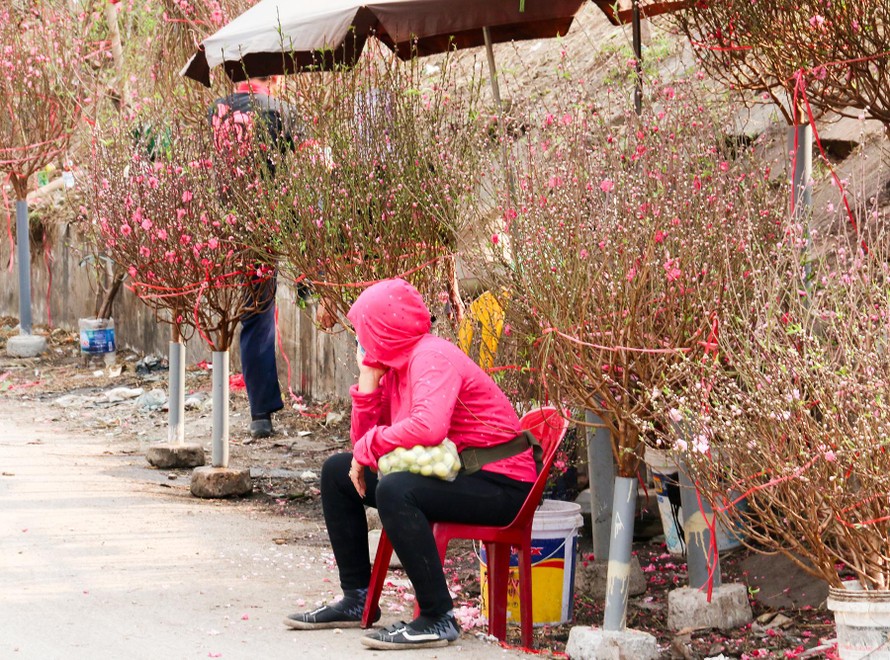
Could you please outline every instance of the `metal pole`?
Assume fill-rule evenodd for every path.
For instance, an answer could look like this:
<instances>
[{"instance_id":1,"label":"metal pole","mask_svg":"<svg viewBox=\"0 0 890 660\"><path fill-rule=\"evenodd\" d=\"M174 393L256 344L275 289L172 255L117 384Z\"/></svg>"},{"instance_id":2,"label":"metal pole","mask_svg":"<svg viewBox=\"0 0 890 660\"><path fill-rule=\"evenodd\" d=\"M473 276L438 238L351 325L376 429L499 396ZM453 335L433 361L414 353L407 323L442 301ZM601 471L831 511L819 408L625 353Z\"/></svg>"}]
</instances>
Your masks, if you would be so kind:
<instances>
[{"instance_id":1,"label":"metal pole","mask_svg":"<svg viewBox=\"0 0 890 660\"><path fill-rule=\"evenodd\" d=\"M508 198L508 206L512 208L516 197L514 183L507 148L507 134L502 102L500 94L498 77L489 27L484 26L483 33L490 76L490 84L497 111L499 131L501 144L501 153L507 186ZM511 239L515 239L515 232L511 230L510 234Z\"/></svg>"},{"instance_id":2,"label":"metal pole","mask_svg":"<svg viewBox=\"0 0 890 660\"><path fill-rule=\"evenodd\" d=\"M633 49L636 62L635 67L636 75L634 95L634 104L636 113L640 115L642 111L642 97L643 93L642 82L642 42L641 17L639 0L633 0L632 7L632 31Z\"/></svg>"},{"instance_id":3,"label":"metal pole","mask_svg":"<svg viewBox=\"0 0 890 660\"><path fill-rule=\"evenodd\" d=\"M27 201L22 200L16 200L16 235L19 285L19 300L20 334L27 335L32 334L31 291L30 266L30 238Z\"/></svg>"},{"instance_id":4,"label":"metal pole","mask_svg":"<svg viewBox=\"0 0 890 660\"><path fill-rule=\"evenodd\" d=\"M791 182L792 186L792 216L797 220L807 219L812 203L813 134L811 124L799 124L789 127L787 134L787 149L792 158ZM809 253L810 244L809 232L807 229L807 248Z\"/></svg>"},{"instance_id":5,"label":"metal pole","mask_svg":"<svg viewBox=\"0 0 890 660\"><path fill-rule=\"evenodd\" d=\"M588 470L591 504L591 516L594 558L598 561L604 561L609 555L609 550L611 531L612 505L615 477L615 469L610 432L601 418L592 411L587 410L585 414L586 422L591 425L587 429L587 440Z\"/></svg>"},{"instance_id":6,"label":"metal pole","mask_svg":"<svg viewBox=\"0 0 890 660\"><path fill-rule=\"evenodd\" d=\"M603 629L607 631L623 631L626 627L626 616L630 577L634 523L637 493L637 480L620 476L615 478L613 505L612 528L607 575L607 587Z\"/></svg>"},{"instance_id":7,"label":"metal pole","mask_svg":"<svg viewBox=\"0 0 890 660\"><path fill-rule=\"evenodd\" d=\"M224 468L228 467L229 455L229 418L228 414L229 404L229 351L214 351L212 355L212 453L211 462L213 467Z\"/></svg>"},{"instance_id":8,"label":"metal pole","mask_svg":"<svg viewBox=\"0 0 890 660\"><path fill-rule=\"evenodd\" d=\"M490 82L495 103L500 115L502 108L501 97L500 97L498 76L493 53L493 49L489 27L485 26L483 29L483 34L490 75Z\"/></svg>"},{"instance_id":9,"label":"metal pole","mask_svg":"<svg viewBox=\"0 0 890 660\"><path fill-rule=\"evenodd\" d=\"M176 338L169 343L169 392L168 415L168 442L172 444L184 444L184 437L185 361L184 357L185 349L183 343L178 340L178 333L174 327L173 334Z\"/></svg>"},{"instance_id":10,"label":"metal pole","mask_svg":"<svg viewBox=\"0 0 890 660\"><path fill-rule=\"evenodd\" d=\"M710 580L712 589L721 585L721 575L716 543L716 538L712 538L712 529L716 524L716 517L710 504L699 496L695 487L689 476L685 465L679 464L679 479L684 522L684 528L687 552L687 570L689 586L696 589L706 588Z\"/></svg>"}]
</instances>

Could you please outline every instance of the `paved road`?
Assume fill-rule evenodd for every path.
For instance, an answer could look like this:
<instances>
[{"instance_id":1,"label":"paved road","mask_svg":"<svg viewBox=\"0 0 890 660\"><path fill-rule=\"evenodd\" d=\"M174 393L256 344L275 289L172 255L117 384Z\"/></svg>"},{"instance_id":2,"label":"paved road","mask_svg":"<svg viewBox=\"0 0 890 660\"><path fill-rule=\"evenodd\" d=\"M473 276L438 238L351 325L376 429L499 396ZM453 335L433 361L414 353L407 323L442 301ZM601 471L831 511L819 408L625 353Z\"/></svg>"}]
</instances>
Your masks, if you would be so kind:
<instances>
[{"instance_id":1,"label":"paved road","mask_svg":"<svg viewBox=\"0 0 890 660\"><path fill-rule=\"evenodd\" d=\"M285 629L280 619L299 608L299 597L309 606L335 592L336 577L323 531L314 523L276 517L249 504L199 500L190 496L184 479L169 482L166 474L147 467L137 441L110 436L67 433L35 403L1 397L0 408L0 658L44 660L164 659L213 658L234 659L379 657L393 654L369 650L360 644L361 630L300 632ZM466 634L446 649L396 653L398 658L499 658L524 656ZM274 538L298 539L276 546Z\"/></svg>"}]
</instances>

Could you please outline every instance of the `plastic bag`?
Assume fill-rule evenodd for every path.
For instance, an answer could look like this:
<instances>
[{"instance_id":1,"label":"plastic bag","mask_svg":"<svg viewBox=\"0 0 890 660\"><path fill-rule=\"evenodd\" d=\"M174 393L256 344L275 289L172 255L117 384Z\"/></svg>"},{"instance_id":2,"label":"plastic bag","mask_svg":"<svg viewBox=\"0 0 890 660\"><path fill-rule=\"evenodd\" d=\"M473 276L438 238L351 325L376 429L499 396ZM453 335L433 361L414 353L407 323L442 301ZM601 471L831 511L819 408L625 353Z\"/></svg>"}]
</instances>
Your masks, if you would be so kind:
<instances>
[{"instance_id":1,"label":"plastic bag","mask_svg":"<svg viewBox=\"0 0 890 660\"><path fill-rule=\"evenodd\" d=\"M417 445L411 448L400 447L378 458L378 469L380 474L384 475L400 471L407 471L425 476L435 477L448 481L454 481L461 468L460 459L455 444L447 438L441 443L433 446Z\"/></svg>"}]
</instances>

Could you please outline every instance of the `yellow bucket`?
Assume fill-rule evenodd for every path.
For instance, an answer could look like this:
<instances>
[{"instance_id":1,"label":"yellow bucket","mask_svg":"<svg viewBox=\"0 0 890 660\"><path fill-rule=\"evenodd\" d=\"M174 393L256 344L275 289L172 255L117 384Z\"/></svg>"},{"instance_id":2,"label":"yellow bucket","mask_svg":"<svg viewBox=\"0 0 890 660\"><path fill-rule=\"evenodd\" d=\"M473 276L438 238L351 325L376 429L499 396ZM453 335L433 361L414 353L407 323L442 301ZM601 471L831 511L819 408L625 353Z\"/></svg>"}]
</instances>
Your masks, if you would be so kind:
<instances>
[{"instance_id":1,"label":"yellow bucket","mask_svg":"<svg viewBox=\"0 0 890 660\"><path fill-rule=\"evenodd\" d=\"M577 534L583 523L579 504L554 500L545 500L535 513L532 528L531 554L532 594L532 615L534 626L564 624L572 619L574 585L577 548ZM518 555L511 552L507 600L507 620L518 624L520 620L518 562ZM488 611L487 560L484 546L480 558L480 574L483 610Z\"/></svg>"}]
</instances>

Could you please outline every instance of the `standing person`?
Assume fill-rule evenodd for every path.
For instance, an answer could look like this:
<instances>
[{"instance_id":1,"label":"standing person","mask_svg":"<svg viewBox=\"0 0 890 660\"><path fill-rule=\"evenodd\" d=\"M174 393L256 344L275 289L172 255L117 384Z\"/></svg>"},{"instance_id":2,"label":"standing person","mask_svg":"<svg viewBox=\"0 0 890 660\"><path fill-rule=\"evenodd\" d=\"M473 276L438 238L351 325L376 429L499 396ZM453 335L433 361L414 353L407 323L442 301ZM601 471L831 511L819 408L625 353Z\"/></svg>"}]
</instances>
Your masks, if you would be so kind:
<instances>
[{"instance_id":1,"label":"standing person","mask_svg":"<svg viewBox=\"0 0 890 660\"><path fill-rule=\"evenodd\" d=\"M351 423L352 453L336 453L324 463L321 479L321 496L326 525L338 567L343 599L308 612L289 615L284 623L295 630L360 626L371 570L364 505L377 507L384 528L415 590L421 616L408 623L401 622L362 637L363 645L377 649L401 649L445 646L461 635L430 524L433 520L501 526L511 522L525 501L537 474L536 459L528 443L521 447L509 442L520 434L519 420L509 400L489 376L454 344L431 334L430 314L417 290L403 279L389 279L371 286L358 297L347 315L355 330L358 343L359 380L350 391L353 403ZM434 446L449 438L460 451L477 447L482 468L474 472L462 471L452 482L408 472L393 472L378 478L377 460L397 447Z\"/></svg>"},{"instance_id":2,"label":"standing person","mask_svg":"<svg viewBox=\"0 0 890 660\"><path fill-rule=\"evenodd\" d=\"M241 318L240 351L242 370L251 414L250 435L255 438L269 437L273 432L272 414L283 408L275 351L276 343L276 314L275 297L277 286L274 268L262 268L265 272L259 277L250 279L246 294L251 300ZM208 119L213 129L217 149L237 157L247 155L245 150L252 149L258 144L277 145L280 149L293 148L296 132L295 127L296 113L293 107L275 98L273 91L280 81L278 76L251 79L237 84L233 94L216 100L209 108ZM268 174L274 175L274 164L267 159Z\"/></svg>"}]
</instances>

